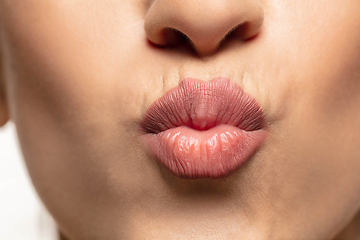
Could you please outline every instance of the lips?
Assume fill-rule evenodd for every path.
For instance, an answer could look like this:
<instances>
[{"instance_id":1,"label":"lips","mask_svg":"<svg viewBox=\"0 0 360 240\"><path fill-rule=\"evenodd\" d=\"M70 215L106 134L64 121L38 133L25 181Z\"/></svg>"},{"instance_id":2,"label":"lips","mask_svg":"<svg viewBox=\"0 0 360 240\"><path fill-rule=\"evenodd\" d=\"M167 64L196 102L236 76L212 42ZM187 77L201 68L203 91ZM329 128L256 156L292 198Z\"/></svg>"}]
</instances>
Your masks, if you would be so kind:
<instances>
[{"instance_id":1,"label":"lips","mask_svg":"<svg viewBox=\"0 0 360 240\"><path fill-rule=\"evenodd\" d=\"M144 132L144 141L149 150L161 164L165 166L170 172L181 178L193 179L200 178L211 178L215 179L225 177L237 170L252 156L265 140L267 133L265 129L265 119L261 108L254 98L245 93L238 85L225 78L217 78L207 82L189 78L182 81L179 86L172 89L153 103L147 111L141 123L141 127Z\"/></svg>"}]
</instances>

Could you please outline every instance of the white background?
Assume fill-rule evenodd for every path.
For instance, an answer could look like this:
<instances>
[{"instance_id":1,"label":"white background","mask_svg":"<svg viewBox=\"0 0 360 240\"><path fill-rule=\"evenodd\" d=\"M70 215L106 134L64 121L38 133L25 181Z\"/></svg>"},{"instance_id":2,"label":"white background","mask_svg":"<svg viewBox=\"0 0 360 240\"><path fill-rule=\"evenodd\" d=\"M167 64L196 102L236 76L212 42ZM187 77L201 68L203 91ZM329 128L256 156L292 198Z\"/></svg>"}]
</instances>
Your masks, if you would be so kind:
<instances>
[{"instance_id":1,"label":"white background","mask_svg":"<svg viewBox=\"0 0 360 240\"><path fill-rule=\"evenodd\" d=\"M30 182L21 154L16 136L16 132L14 124L10 122L0 129L0 240L47 240L52 238L48 236L53 236L55 229L52 220L48 215L42 204L38 198Z\"/></svg>"}]
</instances>

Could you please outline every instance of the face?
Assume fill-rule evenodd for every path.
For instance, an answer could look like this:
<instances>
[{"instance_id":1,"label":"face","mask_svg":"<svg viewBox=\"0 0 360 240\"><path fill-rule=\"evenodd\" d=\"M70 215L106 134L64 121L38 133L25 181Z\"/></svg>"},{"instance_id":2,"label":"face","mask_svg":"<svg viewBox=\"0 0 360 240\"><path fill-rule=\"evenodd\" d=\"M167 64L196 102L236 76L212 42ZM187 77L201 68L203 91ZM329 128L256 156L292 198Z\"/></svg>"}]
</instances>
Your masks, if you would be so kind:
<instances>
[{"instance_id":1,"label":"face","mask_svg":"<svg viewBox=\"0 0 360 240\"><path fill-rule=\"evenodd\" d=\"M360 2L356 0L285 1L281 0L241 1L155 0L57 1L37 0L15 1L0 0L0 29L1 57L3 74L0 115L6 120L6 111L16 125L24 157L35 188L65 235L72 239L212 239L329 239L339 233L358 212L360 204L360 110ZM227 78L256 100L263 112L266 124L267 137L247 162L230 175L218 179L204 178L189 179L179 178L162 165L141 140L145 132L139 130L144 116L153 102L188 78L193 78L205 82L218 77Z\"/></svg>"}]
</instances>

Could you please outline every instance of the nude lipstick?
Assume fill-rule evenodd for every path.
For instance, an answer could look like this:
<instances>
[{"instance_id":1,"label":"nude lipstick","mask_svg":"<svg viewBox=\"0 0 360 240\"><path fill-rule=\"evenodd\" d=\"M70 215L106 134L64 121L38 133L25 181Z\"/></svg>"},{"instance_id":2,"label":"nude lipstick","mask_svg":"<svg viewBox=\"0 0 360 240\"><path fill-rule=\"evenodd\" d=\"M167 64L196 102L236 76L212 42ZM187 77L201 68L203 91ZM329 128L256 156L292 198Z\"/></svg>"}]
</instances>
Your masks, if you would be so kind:
<instances>
[{"instance_id":1,"label":"nude lipstick","mask_svg":"<svg viewBox=\"0 0 360 240\"><path fill-rule=\"evenodd\" d=\"M226 78L219 77L207 82L191 78L184 79L178 86L172 89L153 103L147 111L141 123L141 127L144 132L144 141L149 150L156 158L163 165L172 173L181 178L193 179L202 178L211 178L215 179L226 177L238 169L250 158L266 139L265 120L263 112L256 100L244 92L241 87Z\"/></svg>"}]
</instances>

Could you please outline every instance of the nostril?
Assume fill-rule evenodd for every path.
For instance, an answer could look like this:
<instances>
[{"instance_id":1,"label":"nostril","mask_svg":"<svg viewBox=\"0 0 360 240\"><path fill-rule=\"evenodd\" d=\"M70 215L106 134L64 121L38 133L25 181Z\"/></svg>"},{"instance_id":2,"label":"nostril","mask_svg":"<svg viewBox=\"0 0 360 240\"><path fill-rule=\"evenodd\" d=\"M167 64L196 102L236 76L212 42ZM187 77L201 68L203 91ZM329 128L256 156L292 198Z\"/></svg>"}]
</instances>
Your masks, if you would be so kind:
<instances>
[{"instance_id":1,"label":"nostril","mask_svg":"<svg viewBox=\"0 0 360 240\"><path fill-rule=\"evenodd\" d=\"M149 38L148 37L148 41L152 46L162 48L170 49L174 49L176 48L182 51L194 51L194 45L190 38L187 35L180 31L174 28L167 27L160 31L158 35L158 38L154 39L157 41L153 41Z\"/></svg>"},{"instance_id":2,"label":"nostril","mask_svg":"<svg viewBox=\"0 0 360 240\"><path fill-rule=\"evenodd\" d=\"M164 44L162 44L166 47L175 47L179 45L185 44L189 42L189 39L185 34L178 30L173 28L165 28L163 31Z\"/></svg>"},{"instance_id":3,"label":"nostril","mask_svg":"<svg viewBox=\"0 0 360 240\"><path fill-rule=\"evenodd\" d=\"M238 39L242 39L244 41L249 41L257 37L260 32L259 29L261 28L261 24L261 23L244 22L243 24L239 25L237 29L234 31L235 35ZM260 26L256 26L259 25L260 25Z\"/></svg>"},{"instance_id":4,"label":"nostril","mask_svg":"<svg viewBox=\"0 0 360 240\"><path fill-rule=\"evenodd\" d=\"M252 27L250 22L245 22L241 24L239 24L228 32L223 38L220 42L221 43L227 39L235 39L243 41L249 41L255 39L258 35L259 32L255 33L251 32Z\"/></svg>"},{"instance_id":5,"label":"nostril","mask_svg":"<svg viewBox=\"0 0 360 240\"><path fill-rule=\"evenodd\" d=\"M185 34L176 29L167 27L167 28L162 29L158 34L158 36L154 39L152 39L148 38L148 41L153 45L159 47L166 48L170 48L187 43L189 39Z\"/></svg>"},{"instance_id":6,"label":"nostril","mask_svg":"<svg viewBox=\"0 0 360 240\"><path fill-rule=\"evenodd\" d=\"M165 27L159 32L158 37L156 41L152 41L152 40L148 38L148 42L155 47L166 48L172 49L173 48L178 48L183 50L186 48L191 51L196 51L196 47L190 38L185 34L179 30L174 28L169 27ZM223 37L218 43L218 48L219 48L229 42L229 40L233 39L245 41L250 41L257 37L258 34L249 34L251 27L251 23L245 22L234 27L225 35ZM202 55L206 56L206 53Z\"/></svg>"},{"instance_id":7,"label":"nostril","mask_svg":"<svg viewBox=\"0 0 360 240\"><path fill-rule=\"evenodd\" d=\"M263 10L261 5L258 1L248 0L237 1L223 0L216 4L207 5L206 10L202 10L193 6L202 6L201 0L157 0L152 2L152 4L145 17L145 23L144 25L148 40L155 46L166 48L171 48L182 47L178 50L189 50L200 56L206 56L214 54L221 47L234 42L227 39L235 39L238 41L247 41L256 35L260 30L263 20Z\"/></svg>"}]
</instances>

